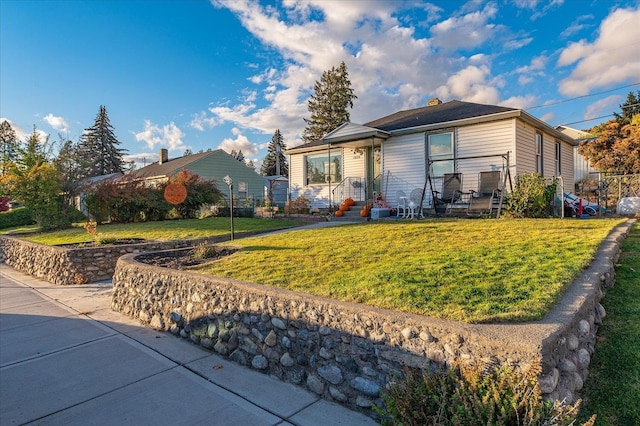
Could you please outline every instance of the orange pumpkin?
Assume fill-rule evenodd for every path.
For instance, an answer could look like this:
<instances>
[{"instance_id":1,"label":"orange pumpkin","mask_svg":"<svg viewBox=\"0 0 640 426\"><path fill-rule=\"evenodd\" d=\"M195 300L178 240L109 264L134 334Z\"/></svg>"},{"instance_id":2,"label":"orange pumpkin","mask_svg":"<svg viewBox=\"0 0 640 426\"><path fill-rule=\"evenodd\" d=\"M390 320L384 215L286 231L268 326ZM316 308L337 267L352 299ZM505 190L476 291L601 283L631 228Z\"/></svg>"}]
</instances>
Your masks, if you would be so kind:
<instances>
[{"instance_id":1,"label":"orange pumpkin","mask_svg":"<svg viewBox=\"0 0 640 426\"><path fill-rule=\"evenodd\" d=\"M345 201L345 203L347 206L351 206L355 205L355 201L351 198L347 198Z\"/></svg>"},{"instance_id":2,"label":"orange pumpkin","mask_svg":"<svg viewBox=\"0 0 640 426\"><path fill-rule=\"evenodd\" d=\"M349 210L349 206L345 203L342 203L339 208L340 211L345 211Z\"/></svg>"},{"instance_id":3,"label":"orange pumpkin","mask_svg":"<svg viewBox=\"0 0 640 426\"><path fill-rule=\"evenodd\" d=\"M336 217L342 217L343 215L343 211L341 210L339 210L334 213Z\"/></svg>"},{"instance_id":4,"label":"orange pumpkin","mask_svg":"<svg viewBox=\"0 0 640 426\"><path fill-rule=\"evenodd\" d=\"M360 216L363 217L367 217L368 215L368 210L365 208L363 208L360 212Z\"/></svg>"}]
</instances>

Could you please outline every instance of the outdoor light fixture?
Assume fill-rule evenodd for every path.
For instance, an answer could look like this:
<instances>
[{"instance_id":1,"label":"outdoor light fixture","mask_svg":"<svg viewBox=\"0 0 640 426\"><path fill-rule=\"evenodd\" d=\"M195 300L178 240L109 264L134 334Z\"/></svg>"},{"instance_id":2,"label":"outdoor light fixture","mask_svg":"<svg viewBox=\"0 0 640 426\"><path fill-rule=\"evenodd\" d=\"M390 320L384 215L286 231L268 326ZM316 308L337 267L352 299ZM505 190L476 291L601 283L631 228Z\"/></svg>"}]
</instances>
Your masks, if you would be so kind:
<instances>
[{"instance_id":1,"label":"outdoor light fixture","mask_svg":"<svg viewBox=\"0 0 640 426\"><path fill-rule=\"evenodd\" d=\"M227 175L223 177L223 181L228 185L230 193L230 214L231 234L231 240L234 240L234 226L233 199L233 181L229 175Z\"/></svg>"}]
</instances>

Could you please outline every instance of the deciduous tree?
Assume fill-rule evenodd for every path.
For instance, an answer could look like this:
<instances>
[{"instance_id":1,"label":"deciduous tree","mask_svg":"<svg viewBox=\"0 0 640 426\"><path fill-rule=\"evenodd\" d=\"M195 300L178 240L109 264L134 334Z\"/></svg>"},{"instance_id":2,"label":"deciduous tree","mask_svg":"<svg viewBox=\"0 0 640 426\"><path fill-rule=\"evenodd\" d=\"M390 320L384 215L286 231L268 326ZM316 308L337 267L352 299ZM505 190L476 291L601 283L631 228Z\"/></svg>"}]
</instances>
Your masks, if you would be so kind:
<instances>
[{"instance_id":1,"label":"deciduous tree","mask_svg":"<svg viewBox=\"0 0 640 426\"><path fill-rule=\"evenodd\" d=\"M630 92L626 103L621 106L622 114L614 114L616 118L595 126L589 132L597 137L581 143L577 151L587 158L593 166L604 172L609 172L619 174L633 174L640 173L640 91L637 98Z\"/></svg>"},{"instance_id":2,"label":"deciduous tree","mask_svg":"<svg viewBox=\"0 0 640 426\"><path fill-rule=\"evenodd\" d=\"M311 114L309 119L304 119L307 125L302 134L302 141L309 142L318 140L342 124L350 120L349 108L353 108L353 102L357 98L352 88L344 61L336 68L332 66L331 70L324 71L320 81L315 83L314 88L314 93L308 101L308 109Z\"/></svg>"}]
</instances>

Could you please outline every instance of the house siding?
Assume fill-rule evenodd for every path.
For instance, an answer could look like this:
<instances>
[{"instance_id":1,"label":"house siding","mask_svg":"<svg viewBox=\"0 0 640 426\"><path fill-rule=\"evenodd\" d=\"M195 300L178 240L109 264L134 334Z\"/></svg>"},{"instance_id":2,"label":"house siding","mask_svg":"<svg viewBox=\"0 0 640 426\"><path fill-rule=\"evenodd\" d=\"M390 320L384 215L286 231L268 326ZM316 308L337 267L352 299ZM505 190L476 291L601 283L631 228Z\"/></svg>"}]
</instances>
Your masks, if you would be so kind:
<instances>
[{"instance_id":1,"label":"house siding","mask_svg":"<svg viewBox=\"0 0 640 426\"><path fill-rule=\"evenodd\" d=\"M522 121L518 120L516 124L516 153L515 157L516 173L514 173L514 177L519 174L535 172L535 137L536 129L532 126ZM543 150L543 155L547 154L544 147Z\"/></svg>"},{"instance_id":2,"label":"house siding","mask_svg":"<svg viewBox=\"0 0 640 426\"><path fill-rule=\"evenodd\" d=\"M425 183L426 170L425 133L415 133L391 138L383 143L382 156L383 160L382 169L382 192L387 202L393 205L397 204L397 191L401 190L408 196L413 189L418 188L423 188Z\"/></svg>"},{"instance_id":3,"label":"house siding","mask_svg":"<svg viewBox=\"0 0 640 426\"><path fill-rule=\"evenodd\" d=\"M203 158L189 165L188 169L194 173L206 179L214 179L218 187L227 200L229 195L227 186L223 180L224 176L229 175L233 181L233 185L234 197L239 197L240 182L246 183L247 187L246 197L258 200L264 199L264 181L262 177L252 169L244 165L228 155L224 152L220 152Z\"/></svg>"},{"instance_id":4,"label":"house siding","mask_svg":"<svg viewBox=\"0 0 640 426\"><path fill-rule=\"evenodd\" d=\"M573 170L575 166L573 153L574 151L574 147L567 143L561 141L561 175L563 179L563 191L569 193L574 192L575 182L575 178Z\"/></svg>"},{"instance_id":5,"label":"house siding","mask_svg":"<svg viewBox=\"0 0 640 426\"><path fill-rule=\"evenodd\" d=\"M513 120L504 120L495 122L457 128L456 141L457 158L485 155L489 156L505 154L514 150L514 144L515 136ZM500 156L457 161L457 172L463 173L463 192L478 189L478 177L480 172L500 170L504 173L506 162Z\"/></svg>"},{"instance_id":6,"label":"house siding","mask_svg":"<svg viewBox=\"0 0 640 426\"><path fill-rule=\"evenodd\" d=\"M526 123L519 121L517 125L517 141L516 156L517 174L531 173L536 171L535 166L535 135L537 131L543 134L543 176L548 179L553 178L556 172L555 168L555 144L559 141L561 145L561 175L563 179L563 185L565 192L572 192L575 180L574 173L574 147L568 143L558 139L548 133L543 132Z\"/></svg>"}]
</instances>

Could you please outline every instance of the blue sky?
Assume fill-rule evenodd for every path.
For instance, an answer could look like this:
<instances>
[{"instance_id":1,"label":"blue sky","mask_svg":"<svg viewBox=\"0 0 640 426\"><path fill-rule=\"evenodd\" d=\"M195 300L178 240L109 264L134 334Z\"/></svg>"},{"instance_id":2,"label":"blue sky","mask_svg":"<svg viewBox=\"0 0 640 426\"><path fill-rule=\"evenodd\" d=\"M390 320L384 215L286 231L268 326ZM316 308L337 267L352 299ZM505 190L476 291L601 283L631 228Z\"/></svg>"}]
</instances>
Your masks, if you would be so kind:
<instances>
[{"instance_id":1,"label":"blue sky","mask_svg":"<svg viewBox=\"0 0 640 426\"><path fill-rule=\"evenodd\" d=\"M218 0L62 1L0 0L0 120L8 120L22 139L36 127L57 142L59 133L76 142L85 128L92 126L101 105L105 105L121 146L138 165L155 161L160 148L169 148L170 157L181 156L187 147L194 152L209 149L240 150L259 166L274 131L280 129L289 148L298 144L314 83L324 71L345 61L357 98L350 120L361 124L400 110L422 106L433 97L522 108L552 125L566 124L583 130L610 118L631 91L640 90L640 0L572 0L372 1L306 0L266 1Z\"/></svg>"}]
</instances>

